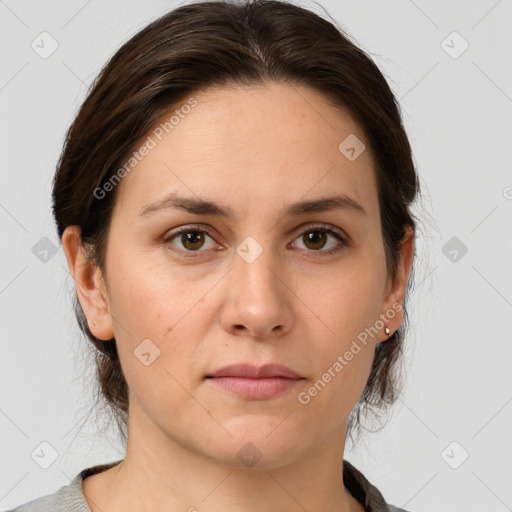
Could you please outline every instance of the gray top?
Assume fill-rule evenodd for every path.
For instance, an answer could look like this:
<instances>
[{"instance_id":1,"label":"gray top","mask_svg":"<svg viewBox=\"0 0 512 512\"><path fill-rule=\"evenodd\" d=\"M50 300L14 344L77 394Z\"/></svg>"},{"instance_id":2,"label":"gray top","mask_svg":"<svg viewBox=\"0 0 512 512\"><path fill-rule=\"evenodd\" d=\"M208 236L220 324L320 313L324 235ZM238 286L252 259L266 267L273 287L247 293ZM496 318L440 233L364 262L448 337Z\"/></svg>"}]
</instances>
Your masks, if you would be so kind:
<instances>
[{"instance_id":1,"label":"gray top","mask_svg":"<svg viewBox=\"0 0 512 512\"><path fill-rule=\"evenodd\" d=\"M93 466L80 471L68 485L63 486L53 493L30 501L6 512L91 512L82 490L82 482L87 477L113 467L124 459L110 463ZM349 491L365 508L365 512L409 512L403 509L387 504L379 490L369 482L363 474L344 459L343 466L343 481L345 486Z\"/></svg>"}]
</instances>

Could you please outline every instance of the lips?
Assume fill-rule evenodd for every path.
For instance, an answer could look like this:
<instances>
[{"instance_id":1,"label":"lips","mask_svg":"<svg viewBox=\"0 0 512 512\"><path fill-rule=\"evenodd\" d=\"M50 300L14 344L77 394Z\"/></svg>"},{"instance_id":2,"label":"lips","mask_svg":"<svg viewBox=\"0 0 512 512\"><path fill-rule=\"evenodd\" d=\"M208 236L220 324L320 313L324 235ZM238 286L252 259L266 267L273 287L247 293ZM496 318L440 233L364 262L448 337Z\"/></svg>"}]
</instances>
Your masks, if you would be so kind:
<instances>
[{"instance_id":1,"label":"lips","mask_svg":"<svg viewBox=\"0 0 512 512\"><path fill-rule=\"evenodd\" d=\"M256 379L261 378L282 377L292 379L297 379L301 378L300 376L286 366L278 364L268 364L258 367L247 364L237 364L225 367L207 376L207 378L230 377L242 377Z\"/></svg>"},{"instance_id":2,"label":"lips","mask_svg":"<svg viewBox=\"0 0 512 512\"><path fill-rule=\"evenodd\" d=\"M268 364L258 367L247 364L237 364L222 368L205 377L213 385L230 394L234 394L239 397L251 400L262 400L271 398L280 395L296 386L303 378L286 366L277 364Z\"/></svg>"}]
</instances>

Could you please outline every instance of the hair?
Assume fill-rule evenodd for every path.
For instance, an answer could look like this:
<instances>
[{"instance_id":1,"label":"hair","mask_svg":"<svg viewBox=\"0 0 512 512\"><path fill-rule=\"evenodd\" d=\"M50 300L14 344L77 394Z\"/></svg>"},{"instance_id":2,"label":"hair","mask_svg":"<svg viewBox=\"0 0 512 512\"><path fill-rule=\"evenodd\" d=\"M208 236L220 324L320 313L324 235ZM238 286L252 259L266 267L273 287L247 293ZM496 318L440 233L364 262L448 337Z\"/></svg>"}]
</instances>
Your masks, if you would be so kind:
<instances>
[{"instance_id":1,"label":"hair","mask_svg":"<svg viewBox=\"0 0 512 512\"><path fill-rule=\"evenodd\" d=\"M53 182L53 212L60 240L67 226L79 225L82 245L88 261L98 267L108 284L105 266L105 253L112 213L118 186L99 200L94 191L108 182L129 158L134 149L169 109L194 92L213 86L232 87L255 87L278 81L291 85L307 86L323 94L328 102L349 112L361 128L370 145L375 161L382 234L388 275L394 279L400 261L406 225L416 230L416 223L410 207L420 189L410 146L402 121L398 103L380 70L370 57L355 44L341 28L309 10L285 1L269 0L253 0L238 2L233 1L202 1L178 7L152 22L129 39L107 62L91 86L87 96L68 130ZM404 302L404 321L386 342L377 344L369 377L361 397L350 416L347 431L351 439L353 430L361 425L360 412L370 410L376 414L395 402L402 385L400 366L404 337L408 322L407 310ZM75 290L74 308L79 327L95 347L96 395L113 414L123 439L127 440L128 406L128 389L119 360L115 338L104 340L96 338L90 330ZM407 287L406 303L413 279L411 271Z\"/></svg>"}]
</instances>

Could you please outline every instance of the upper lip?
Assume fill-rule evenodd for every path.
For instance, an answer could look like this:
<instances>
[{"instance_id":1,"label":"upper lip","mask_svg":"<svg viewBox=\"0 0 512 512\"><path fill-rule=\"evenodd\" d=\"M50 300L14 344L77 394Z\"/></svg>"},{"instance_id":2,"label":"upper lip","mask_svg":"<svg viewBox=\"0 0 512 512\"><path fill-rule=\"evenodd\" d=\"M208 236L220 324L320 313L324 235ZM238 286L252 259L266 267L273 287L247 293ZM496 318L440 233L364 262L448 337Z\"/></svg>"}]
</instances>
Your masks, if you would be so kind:
<instances>
[{"instance_id":1,"label":"upper lip","mask_svg":"<svg viewBox=\"0 0 512 512\"><path fill-rule=\"evenodd\" d=\"M278 364L266 364L259 367L248 364L234 364L222 368L212 373L207 375L207 377L236 377L259 378L282 377L296 379L301 378L299 375L286 366Z\"/></svg>"}]
</instances>

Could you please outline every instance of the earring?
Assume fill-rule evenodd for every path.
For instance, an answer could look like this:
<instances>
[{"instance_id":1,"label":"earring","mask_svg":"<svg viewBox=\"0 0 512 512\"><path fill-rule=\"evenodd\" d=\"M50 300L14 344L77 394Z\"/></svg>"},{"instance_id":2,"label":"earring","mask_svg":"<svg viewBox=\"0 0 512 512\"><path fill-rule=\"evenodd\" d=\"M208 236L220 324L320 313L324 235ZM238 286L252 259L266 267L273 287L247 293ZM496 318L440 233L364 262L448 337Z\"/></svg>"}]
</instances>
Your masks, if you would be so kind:
<instances>
[{"instance_id":1,"label":"earring","mask_svg":"<svg viewBox=\"0 0 512 512\"><path fill-rule=\"evenodd\" d=\"M389 335L391 331L390 330L386 325L385 330L386 335Z\"/></svg>"}]
</instances>

